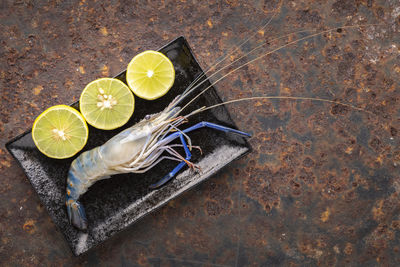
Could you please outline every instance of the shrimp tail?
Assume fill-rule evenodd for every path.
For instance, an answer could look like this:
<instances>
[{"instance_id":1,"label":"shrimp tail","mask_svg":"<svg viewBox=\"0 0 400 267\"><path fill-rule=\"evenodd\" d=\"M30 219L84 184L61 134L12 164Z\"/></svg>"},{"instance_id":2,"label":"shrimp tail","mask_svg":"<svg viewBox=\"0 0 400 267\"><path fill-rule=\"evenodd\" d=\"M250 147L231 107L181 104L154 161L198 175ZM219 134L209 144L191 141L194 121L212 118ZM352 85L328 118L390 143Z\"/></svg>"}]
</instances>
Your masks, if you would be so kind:
<instances>
[{"instance_id":1,"label":"shrimp tail","mask_svg":"<svg viewBox=\"0 0 400 267\"><path fill-rule=\"evenodd\" d=\"M66 207L67 205L67 211L70 224L83 231L88 229L87 228L88 224L86 216L85 211L82 204L80 202L67 197L67 202Z\"/></svg>"},{"instance_id":2,"label":"shrimp tail","mask_svg":"<svg viewBox=\"0 0 400 267\"><path fill-rule=\"evenodd\" d=\"M85 168L81 161L87 162L90 157L90 153L84 152L81 156L74 160L68 173L67 183L66 190L66 204L67 212L70 224L83 231L87 229L88 224L86 216L84 207L78 200L81 195L85 192L90 184L82 178L87 176L86 175Z\"/></svg>"}]
</instances>

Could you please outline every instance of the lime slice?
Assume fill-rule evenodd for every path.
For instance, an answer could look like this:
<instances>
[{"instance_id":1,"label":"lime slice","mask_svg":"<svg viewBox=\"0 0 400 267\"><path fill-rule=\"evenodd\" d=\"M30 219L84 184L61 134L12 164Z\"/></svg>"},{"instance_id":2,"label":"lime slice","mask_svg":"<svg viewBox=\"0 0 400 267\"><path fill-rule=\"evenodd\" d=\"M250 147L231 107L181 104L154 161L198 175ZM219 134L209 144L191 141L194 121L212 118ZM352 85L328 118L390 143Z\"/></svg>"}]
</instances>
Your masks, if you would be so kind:
<instances>
[{"instance_id":1,"label":"lime slice","mask_svg":"<svg viewBox=\"0 0 400 267\"><path fill-rule=\"evenodd\" d=\"M161 53L149 50L141 53L137 55L132 59L127 68L126 80L129 86L136 96L148 100L154 100L166 94L173 85L175 77L175 71L172 63L166 56Z\"/></svg>"},{"instance_id":2,"label":"lime slice","mask_svg":"<svg viewBox=\"0 0 400 267\"><path fill-rule=\"evenodd\" d=\"M107 130L115 129L125 124L129 120L133 113L134 109L134 97L131 91L126 84L117 79L109 78L100 78L88 84L83 91L80 97L80 111L89 124L96 128Z\"/></svg>"},{"instance_id":3,"label":"lime slice","mask_svg":"<svg viewBox=\"0 0 400 267\"><path fill-rule=\"evenodd\" d=\"M32 130L32 137L35 144L40 151L47 156L53 158L62 159L71 157L81 150L86 144L88 137L88 128L84 118L78 111L71 107L64 105L58 105L49 108L39 115L34 122Z\"/></svg>"}]
</instances>

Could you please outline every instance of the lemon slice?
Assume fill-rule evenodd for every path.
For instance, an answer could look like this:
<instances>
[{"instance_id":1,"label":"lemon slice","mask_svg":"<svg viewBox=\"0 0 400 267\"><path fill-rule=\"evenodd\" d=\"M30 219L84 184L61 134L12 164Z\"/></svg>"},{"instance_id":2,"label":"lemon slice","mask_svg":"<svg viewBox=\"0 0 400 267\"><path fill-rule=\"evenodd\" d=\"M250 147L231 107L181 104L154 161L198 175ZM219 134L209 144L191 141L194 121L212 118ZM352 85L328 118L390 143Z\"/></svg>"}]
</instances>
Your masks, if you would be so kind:
<instances>
[{"instance_id":1,"label":"lemon slice","mask_svg":"<svg viewBox=\"0 0 400 267\"><path fill-rule=\"evenodd\" d=\"M40 151L47 156L53 158L62 159L71 157L81 150L86 144L88 137L88 128L84 118L78 111L71 107L64 105L58 105L49 108L39 115L34 122L32 130L32 137L35 144Z\"/></svg>"},{"instance_id":2,"label":"lemon slice","mask_svg":"<svg viewBox=\"0 0 400 267\"><path fill-rule=\"evenodd\" d=\"M115 129L125 124L133 114L134 108L134 97L131 91L126 84L117 79L109 78L100 78L88 84L83 91L80 97L80 111L89 124L96 128L107 130Z\"/></svg>"},{"instance_id":3,"label":"lemon slice","mask_svg":"<svg viewBox=\"0 0 400 267\"><path fill-rule=\"evenodd\" d=\"M166 56L159 52L148 50L137 55L132 59L127 68L126 80L129 86L136 96L148 100L154 100L166 94L173 85L175 77L175 71L172 63Z\"/></svg>"}]
</instances>

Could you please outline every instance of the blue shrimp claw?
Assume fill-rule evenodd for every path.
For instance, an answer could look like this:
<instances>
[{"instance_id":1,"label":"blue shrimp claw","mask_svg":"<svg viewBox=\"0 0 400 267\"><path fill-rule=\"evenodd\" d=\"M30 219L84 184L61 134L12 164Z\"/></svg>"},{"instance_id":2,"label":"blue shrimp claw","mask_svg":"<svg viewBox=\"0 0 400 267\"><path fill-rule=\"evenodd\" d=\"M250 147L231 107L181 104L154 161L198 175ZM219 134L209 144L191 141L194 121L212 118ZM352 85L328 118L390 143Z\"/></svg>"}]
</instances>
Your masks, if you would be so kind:
<instances>
[{"instance_id":1,"label":"blue shrimp claw","mask_svg":"<svg viewBox=\"0 0 400 267\"><path fill-rule=\"evenodd\" d=\"M67 211L69 219L70 224L83 231L88 229L87 228L88 224L85 212L83 207L79 201L76 201L70 198L69 200L67 197L67 204L66 202L67 207Z\"/></svg>"},{"instance_id":2,"label":"blue shrimp claw","mask_svg":"<svg viewBox=\"0 0 400 267\"><path fill-rule=\"evenodd\" d=\"M171 141L179 137L185 150L186 156L186 160L191 160L191 154L187 145L183 137L183 133L187 133L194 130L202 128L209 128L221 131L228 133L232 133L240 135L246 137L251 137L251 134L234 129L220 125L209 122L202 121L182 131L176 132L171 134L165 138ZM162 186L172 179L186 164L186 162L182 161L169 173L166 176L156 183L151 185L149 189L156 189Z\"/></svg>"}]
</instances>

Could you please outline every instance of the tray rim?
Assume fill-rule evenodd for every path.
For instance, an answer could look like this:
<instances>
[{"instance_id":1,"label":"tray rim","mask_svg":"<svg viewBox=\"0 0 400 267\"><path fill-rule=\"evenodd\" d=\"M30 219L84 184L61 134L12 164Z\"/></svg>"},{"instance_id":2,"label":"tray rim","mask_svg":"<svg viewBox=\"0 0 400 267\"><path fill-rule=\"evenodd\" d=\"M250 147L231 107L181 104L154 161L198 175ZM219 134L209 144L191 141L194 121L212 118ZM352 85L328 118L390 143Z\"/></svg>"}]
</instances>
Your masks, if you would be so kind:
<instances>
[{"instance_id":1,"label":"tray rim","mask_svg":"<svg viewBox=\"0 0 400 267\"><path fill-rule=\"evenodd\" d=\"M138 217L138 218L121 229L117 230L105 239L97 243L80 253L71 246L61 228L55 221L51 213L43 202L31 181L20 161L12 151L10 147L12 143L32 132L32 127L30 129L12 138L6 142L5 146L7 150L12 156L22 170L37 196L40 202L46 209L47 213L50 217L57 230L64 236L64 240L67 244L74 256L78 257L86 254L108 240L112 238L131 227L150 214L152 214L167 204L172 200L178 199L186 192L194 189L207 180L218 174L234 161L242 158L254 150L246 138L243 138L246 151L232 160L228 162L216 171L200 181L182 191L177 195L146 213ZM200 70L204 75L207 81L208 77L200 65L195 55L186 38L182 34L155 51L159 51L180 40L186 45L192 55L195 62L199 67ZM217 101L223 102L213 84L212 86L213 87ZM231 114L227 111L228 118L231 120L234 128L238 128L235 122L231 117ZM115 78L123 74L127 69L121 71L112 77ZM67 105L72 106L78 104L79 100Z\"/></svg>"}]
</instances>

